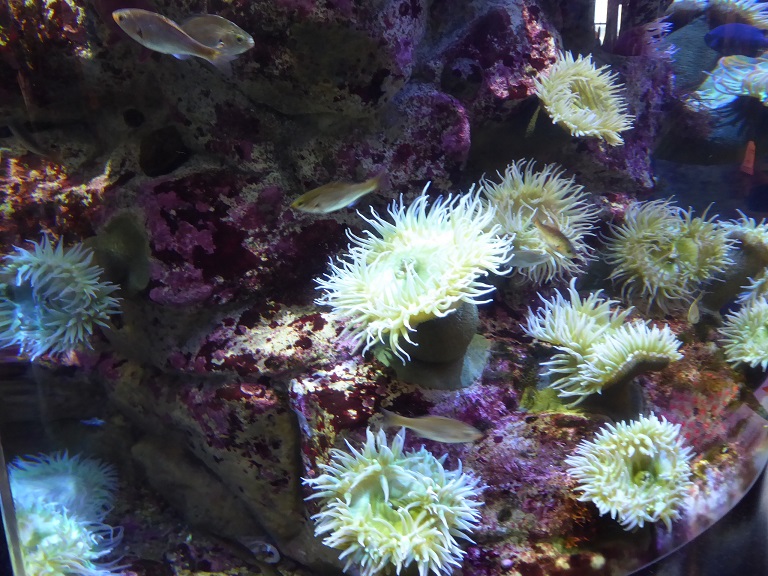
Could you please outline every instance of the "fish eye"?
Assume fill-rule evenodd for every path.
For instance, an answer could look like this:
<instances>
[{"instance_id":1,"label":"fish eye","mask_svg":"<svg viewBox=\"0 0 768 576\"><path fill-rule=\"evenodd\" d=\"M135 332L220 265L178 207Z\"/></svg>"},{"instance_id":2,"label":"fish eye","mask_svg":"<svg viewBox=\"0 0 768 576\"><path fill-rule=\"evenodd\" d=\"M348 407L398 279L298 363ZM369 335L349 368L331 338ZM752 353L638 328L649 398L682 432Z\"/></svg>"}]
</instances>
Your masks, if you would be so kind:
<instances>
[{"instance_id":1,"label":"fish eye","mask_svg":"<svg viewBox=\"0 0 768 576\"><path fill-rule=\"evenodd\" d=\"M242 36L238 35L237 37L236 35L236 40L238 43L242 43L244 40L244 38Z\"/></svg>"},{"instance_id":2,"label":"fish eye","mask_svg":"<svg viewBox=\"0 0 768 576\"><path fill-rule=\"evenodd\" d=\"M118 17L117 16L119 22L123 22L126 18L124 14L119 14Z\"/></svg>"}]
</instances>

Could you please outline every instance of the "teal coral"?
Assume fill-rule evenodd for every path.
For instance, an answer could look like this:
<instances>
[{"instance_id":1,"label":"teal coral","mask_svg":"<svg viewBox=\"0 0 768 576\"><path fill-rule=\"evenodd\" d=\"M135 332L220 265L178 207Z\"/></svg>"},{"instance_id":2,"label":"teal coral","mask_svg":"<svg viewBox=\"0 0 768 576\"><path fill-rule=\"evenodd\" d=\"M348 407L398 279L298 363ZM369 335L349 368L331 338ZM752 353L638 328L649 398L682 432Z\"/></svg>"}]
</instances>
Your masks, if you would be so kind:
<instances>
[{"instance_id":1,"label":"teal coral","mask_svg":"<svg viewBox=\"0 0 768 576\"><path fill-rule=\"evenodd\" d=\"M680 511L692 485L690 461L693 456L692 448L684 446L680 433L680 425L671 423L652 414L648 417L642 416L637 421L609 424L600 430L593 440L580 443L573 455L566 459L570 476L578 481L581 494L578 499L585 502L593 501L601 514L608 514L619 521L626 530L642 527L648 522L663 522L669 530L672 521L680 517Z\"/></svg>"},{"instance_id":2,"label":"teal coral","mask_svg":"<svg viewBox=\"0 0 768 576\"><path fill-rule=\"evenodd\" d=\"M566 178L563 169L554 164L545 165L540 171L535 171L535 161L520 160L508 166L503 174L499 173L501 181L497 183L485 179L481 180L481 191L495 209L495 222L500 225L502 233L513 239L513 252L517 252L519 263L521 253L543 254L542 261L521 267L513 258L511 264L516 272L538 283L578 273L588 258L589 249L584 239L592 233L597 211L588 203L588 195L583 192L583 187L575 183L574 177ZM564 253L548 242L534 223L534 217L550 223L568 239L573 250L573 254Z\"/></svg>"},{"instance_id":3,"label":"teal coral","mask_svg":"<svg viewBox=\"0 0 768 576\"><path fill-rule=\"evenodd\" d=\"M544 306L535 313L529 309L525 331L529 336L553 345L558 351L551 360L543 364L549 374L557 377L551 386L557 390L560 398L575 398L571 406L579 404L588 396L624 381L641 372L660 369L683 356L677 351L681 344L669 327L651 327L644 321L626 322L631 310L620 311L614 307L616 301L602 299L599 292L591 293L583 300L578 293L573 280L569 286L569 301L560 292L551 300L542 299Z\"/></svg>"},{"instance_id":4,"label":"teal coral","mask_svg":"<svg viewBox=\"0 0 768 576\"><path fill-rule=\"evenodd\" d=\"M319 477L305 479L305 484L313 487L314 493L307 499L319 499L322 511L312 516L316 523L315 535L325 535L324 544L341 552L340 559L345 560L345 572L353 567L363 576L399 574L415 563L420 576L434 575L448 575L461 564L464 553L457 543L459 539L469 540L469 534L479 522L478 479L462 472L460 464L458 470L450 471L443 467L445 457L438 459L425 449L403 453L405 429L401 429L389 447L384 431L374 433L368 428L365 443L359 452L348 444L350 453L333 448L330 463L320 465L323 472Z\"/></svg>"},{"instance_id":5,"label":"teal coral","mask_svg":"<svg viewBox=\"0 0 768 576\"><path fill-rule=\"evenodd\" d=\"M649 308L654 304L664 312L686 309L705 285L714 280L733 263L730 252L734 243L725 229L706 217L693 217L691 212L672 205L669 201L658 200L644 203L634 203L627 208L623 225L612 226L612 235L606 242L606 260L613 268L609 278L621 283L624 297L630 301L643 300Z\"/></svg>"},{"instance_id":6,"label":"teal coral","mask_svg":"<svg viewBox=\"0 0 768 576\"><path fill-rule=\"evenodd\" d=\"M112 294L118 286L100 280L101 268L92 264L92 252L79 244L65 250L61 241L54 247L46 235L40 242L32 242L33 248L29 250L17 247L13 253L6 256L4 265L0 270L0 291L4 297L0 301L0 347L19 345L21 353L26 354L33 360L46 353L54 355L68 354L83 345L90 346L89 339L96 325L105 326L110 315L120 312L118 300Z\"/></svg>"},{"instance_id":7,"label":"teal coral","mask_svg":"<svg viewBox=\"0 0 768 576\"><path fill-rule=\"evenodd\" d=\"M316 281L324 293L316 302L333 308L332 316L346 324L342 337L348 337L357 345L364 343L364 351L386 339L392 351L403 361L410 358L400 340L413 344L410 334L420 323L451 314L464 302L476 304L487 302L486 296L495 288L479 280L483 275L501 273L511 256L509 239L498 236L499 228L493 224L494 210L487 207L474 192L451 198L436 200L429 209L426 189L407 208L401 199L392 203L388 210L392 222L387 221L372 210L372 216L366 220L374 232L366 230L361 238L349 233L352 243L347 254L331 265L331 272Z\"/></svg>"}]
</instances>

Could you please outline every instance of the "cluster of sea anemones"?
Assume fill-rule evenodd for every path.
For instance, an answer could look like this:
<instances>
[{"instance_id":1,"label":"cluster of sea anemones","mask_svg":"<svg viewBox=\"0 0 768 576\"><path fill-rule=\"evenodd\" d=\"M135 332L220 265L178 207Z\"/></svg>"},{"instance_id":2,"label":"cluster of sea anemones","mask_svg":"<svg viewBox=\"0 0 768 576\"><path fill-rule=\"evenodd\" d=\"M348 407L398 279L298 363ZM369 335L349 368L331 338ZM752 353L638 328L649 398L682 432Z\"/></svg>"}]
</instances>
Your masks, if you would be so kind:
<instances>
[{"instance_id":1,"label":"cluster of sea anemones","mask_svg":"<svg viewBox=\"0 0 768 576\"><path fill-rule=\"evenodd\" d=\"M409 335L423 322L451 314L464 302L477 304L487 302L485 298L495 287L479 280L483 275L506 273L505 267L511 257L510 238L500 234L500 226L494 223L495 211L474 192L433 202L430 208L426 189L407 208L402 200L393 202L388 211L391 221L387 221L372 209L372 216L365 219L372 229L363 231L363 236L349 235L352 242L346 255L331 263L331 272L317 281L324 293L316 303L333 307L332 315L345 324L343 335L358 344L365 344L364 350L386 339L392 351L404 361L409 357L400 340L415 344Z\"/></svg>"},{"instance_id":2,"label":"cluster of sea anemones","mask_svg":"<svg viewBox=\"0 0 768 576\"><path fill-rule=\"evenodd\" d=\"M475 500L480 491L477 478L462 472L460 463L458 470L446 470L443 465L444 459L437 459L423 447L417 451L404 452L405 428L394 437L390 447L383 431L374 433L368 428L364 445L359 451L348 445L350 453L332 448L330 464L319 464L323 472L320 476L303 480L315 490L307 499L319 499L321 510L312 517L316 521L315 534L324 537L323 544L342 551L340 558L346 561L345 572L352 567L362 576L373 576L394 572L399 574L414 564L420 576L451 574L460 564L464 554L457 541L469 538L469 533L478 525L480 501Z\"/></svg>"},{"instance_id":3,"label":"cluster of sea anemones","mask_svg":"<svg viewBox=\"0 0 768 576\"><path fill-rule=\"evenodd\" d=\"M558 351L551 360L543 364L549 374L555 377L551 385L562 398L575 398L571 405L579 404L588 396L625 381L642 372L660 369L683 356L677 351L681 344L669 327L658 328L640 320L627 322L631 309L620 311L615 307L616 301L602 299L599 292L591 293L585 299L580 297L572 279L569 289L569 300L559 292L550 300L542 299L544 306L535 313L529 309L525 331L529 336L554 346Z\"/></svg>"},{"instance_id":4,"label":"cluster of sea anemones","mask_svg":"<svg viewBox=\"0 0 768 576\"><path fill-rule=\"evenodd\" d=\"M616 82L617 74L610 71L608 66L597 68L592 61L591 55L584 57L580 55L574 58L571 52L559 53L556 61L545 76L534 78L536 93L542 105L554 123L564 126L575 137L598 137L613 146L624 144L620 133L632 128L633 117L627 113L627 104L621 94L622 86Z\"/></svg>"},{"instance_id":5,"label":"cluster of sea anemones","mask_svg":"<svg viewBox=\"0 0 768 576\"><path fill-rule=\"evenodd\" d=\"M15 248L15 253L7 255L0 272L0 347L18 345L22 354L27 354L32 360L46 353L57 355L69 353L81 346L90 346L89 339L96 325L106 326L109 316L119 312L119 300L112 295L118 286L99 280L103 270L92 263L93 252L79 244L65 249L61 240L55 247L46 235L40 242L31 242L32 249Z\"/></svg>"},{"instance_id":6,"label":"cluster of sea anemones","mask_svg":"<svg viewBox=\"0 0 768 576\"><path fill-rule=\"evenodd\" d=\"M606 243L606 261L613 267L609 278L621 284L624 297L630 301L641 300L650 308L652 304L665 312L688 308L705 284L712 281L732 263L730 252L734 242L728 235L727 231L711 219L705 217L693 217L691 212L672 205L669 201L658 200L649 202L634 203L627 208L623 224L611 226L611 234Z\"/></svg>"},{"instance_id":7,"label":"cluster of sea anemones","mask_svg":"<svg viewBox=\"0 0 768 576\"><path fill-rule=\"evenodd\" d=\"M578 481L579 500L594 503L601 514L609 514L628 530L643 526L647 523L662 521L669 530L672 521L678 518L689 490L692 486L690 461L693 455L692 449L683 444L679 424L672 424L663 417L658 419L653 413L648 417L642 416L636 421L605 425L592 440L580 443L573 455L566 459L570 476Z\"/></svg>"},{"instance_id":8,"label":"cluster of sea anemones","mask_svg":"<svg viewBox=\"0 0 768 576\"><path fill-rule=\"evenodd\" d=\"M588 258L589 249L584 238L590 234L596 219L596 210L588 201L588 197L582 186L575 184L574 177L566 178L563 169L554 164L545 165L540 171L535 171L535 161L520 160L508 166L503 174L499 173L501 181L497 183L485 179L481 180L481 191L495 211L494 224L499 224L501 233L511 238L513 242L512 251L517 256L510 262L515 271L538 283L548 281L554 278L577 273Z\"/></svg>"}]
</instances>

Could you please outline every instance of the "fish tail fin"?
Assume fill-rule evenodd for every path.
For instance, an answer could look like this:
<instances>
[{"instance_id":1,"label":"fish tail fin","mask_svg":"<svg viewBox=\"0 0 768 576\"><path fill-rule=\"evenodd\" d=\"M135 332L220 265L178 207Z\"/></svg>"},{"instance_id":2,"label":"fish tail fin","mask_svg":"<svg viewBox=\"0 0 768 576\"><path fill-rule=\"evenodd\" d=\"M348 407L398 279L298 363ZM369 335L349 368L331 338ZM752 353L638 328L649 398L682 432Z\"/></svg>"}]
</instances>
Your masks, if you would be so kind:
<instances>
[{"instance_id":1,"label":"fish tail fin","mask_svg":"<svg viewBox=\"0 0 768 576\"><path fill-rule=\"evenodd\" d=\"M236 59L238 55L234 54L228 54L217 51L216 55L207 60L222 73L229 77L233 75L231 62Z\"/></svg>"},{"instance_id":2,"label":"fish tail fin","mask_svg":"<svg viewBox=\"0 0 768 576\"><path fill-rule=\"evenodd\" d=\"M376 191L385 186L388 181L387 172L385 169L382 169L372 177L368 181L372 187L372 191Z\"/></svg>"},{"instance_id":3,"label":"fish tail fin","mask_svg":"<svg viewBox=\"0 0 768 576\"><path fill-rule=\"evenodd\" d=\"M525 138L529 138L533 135L541 109L540 103L536 108L529 121L525 131Z\"/></svg>"},{"instance_id":4,"label":"fish tail fin","mask_svg":"<svg viewBox=\"0 0 768 576\"><path fill-rule=\"evenodd\" d=\"M393 427L398 425L398 415L388 410L381 408L381 412L383 419L382 427L385 428Z\"/></svg>"}]
</instances>

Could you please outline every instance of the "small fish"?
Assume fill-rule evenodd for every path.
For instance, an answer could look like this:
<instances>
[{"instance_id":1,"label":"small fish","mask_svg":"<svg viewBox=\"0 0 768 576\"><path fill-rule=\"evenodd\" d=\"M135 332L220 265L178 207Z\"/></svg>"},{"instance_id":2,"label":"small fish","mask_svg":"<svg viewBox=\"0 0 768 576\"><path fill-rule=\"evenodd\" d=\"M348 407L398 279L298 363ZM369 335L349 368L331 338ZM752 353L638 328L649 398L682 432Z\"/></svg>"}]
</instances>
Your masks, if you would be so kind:
<instances>
[{"instance_id":1,"label":"small fish","mask_svg":"<svg viewBox=\"0 0 768 576\"><path fill-rule=\"evenodd\" d=\"M383 174L379 174L361 183L333 182L311 190L298 197L290 206L294 209L310 213L330 213L352 205L362 197L376 190L381 184Z\"/></svg>"},{"instance_id":2,"label":"small fish","mask_svg":"<svg viewBox=\"0 0 768 576\"><path fill-rule=\"evenodd\" d=\"M691 304L687 314L687 320L691 325L695 325L699 323L700 319L700 314L699 303L705 292L701 292L694 300Z\"/></svg>"},{"instance_id":3,"label":"small fish","mask_svg":"<svg viewBox=\"0 0 768 576\"><path fill-rule=\"evenodd\" d=\"M532 267L540 264L550 259L550 255L544 250L515 250L512 264L514 267L523 268Z\"/></svg>"},{"instance_id":4,"label":"small fish","mask_svg":"<svg viewBox=\"0 0 768 576\"><path fill-rule=\"evenodd\" d=\"M87 426L98 427L102 426L106 423L104 420L97 417L93 417L89 419L80 420L80 423Z\"/></svg>"},{"instance_id":5,"label":"small fish","mask_svg":"<svg viewBox=\"0 0 768 576\"><path fill-rule=\"evenodd\" d=\"M768 49L768 38L763 30L751 25L739 23L729 23L717 27L709 31L705 36L704 41L709 47L725 56L740 55L753 57Z\"/></svg>"},{"instance_id":6,"label":"small fish","mask_svg":"<svg viewBox=\"0 0 768 576\"><path fill-rule=\"evenodd\" d=\"M229 72L229 62L238 55L228 53L215 47L207 46L192 37L173 21L157 13L145 10L128 8L113 11L113 18L123 31L134 40L148 49L165 54L170 54L178 57L195 56L206 60L219 69L227 73Z\"/></svg>"},{"instance_id":7,"label":"small fish","mask_svg":"<svg viewBox=\"0 0 768 576\"><path fill-rule=\"evenodd\" d=\"M576 252L571 242L562 232L558 227L553 225L542 222L536 214L533 218L533 223L541 234L545 242L555 251L562 255L572 258L576 257Z\"/></svg>"},{"instance_id":8,"label":"small fish","mask_svg":"<svg viewBox=\"0 0 768 576\"><path fill-rule=\"evenodd\" d=\"M202 14L192 16L182 22L180 28L195 40L207 46L215 48L228 55L237 56L253 48L255 43L252 37L237 25L221 16L210 14Z\"/></svg>"},{"instance_id":9,"label":"small fish","mask_svg":"<svg viewBox=\"0 0 768 576\"><path fill-rule=\"evenodd\" d=\"M404 427L410 429L421 437L444 443L463 443L474 442L483 437L482 432L467 424L455 419L438 416L425 416L414 418L405 417L383 409L382 413L384 417L384 427Z\"/></svg>"},{"instance_id":10,"label":"small fish","mask_svg":"<svg viewBox=\"0 0 768 576\"><path fill-rule=\"evenodd\" d=\"M528 138L532 136L535 130L536 125L541 109L541 105L538 105L535 110L529 121L525 131L525 138Z\"/></svg>"}]
</instances>

